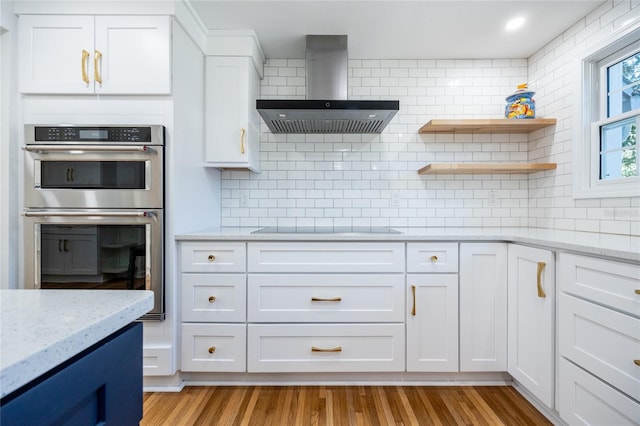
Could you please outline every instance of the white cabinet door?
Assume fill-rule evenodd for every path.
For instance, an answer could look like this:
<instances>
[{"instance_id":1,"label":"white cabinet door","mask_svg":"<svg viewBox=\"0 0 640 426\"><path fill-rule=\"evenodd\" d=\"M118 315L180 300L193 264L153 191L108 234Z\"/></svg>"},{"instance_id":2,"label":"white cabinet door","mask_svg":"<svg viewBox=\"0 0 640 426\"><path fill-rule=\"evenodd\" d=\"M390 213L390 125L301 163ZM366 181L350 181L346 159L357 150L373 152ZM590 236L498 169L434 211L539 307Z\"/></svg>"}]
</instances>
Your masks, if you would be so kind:
<instances>
[{"instance_id":1,"label":"white cabinet door","mask_svg":"<svg viewBox=\"0 0 640 426\"><path fill-rule=\"evenodd\" d=\"M19 82L21 93L61 93L82 94L93 93L93 76L90 68L93 64L92 60L93 56L94 20L93 16L58 16L24 15L19 17Z\"/></svg>"},{"instance_id":2,"label":"white cabinet door","mask_svg":"<svg viewBox=\"0 0 640 426\"><path fill-rule=\"evenodd\" d=\"M458 274L408 274L407 279L407 322L406 326L407 340L407 371L449 372L458 371Z\"/></svg>"},{"instance_id":3,"label":"white cabinet door","mask_svg":"<svg viewBox=\"0 0 640 426\"><path fill-rule=\"evenodd\" d=\"M95 83L95 92L107 94L171 94L170 38L171 30L169 17L163 16L96 16L95 21L95 51L98 56L92 64L97 66L92 78Z\"/></svg>"},{"instance_id":4,"label":"white cabinet door","mask_svg":"<svg viewBox=\"0 0 640 426\"><path fill-rule=\"evenodd\" d=\"M460 246L459 296L460 300L460 371L506 371L507 367L507 245L503 243L465 243Z\"/></svg>"},{"instance_id":5,"label":"white cabinet door","mask_svg":"<svg viewBox=\"0 0 640 426\"><path fill-rule=\"evenodd\" d=\"M205 100L206 122L205 165L213 167L233 169L248 169L259 173L259 119L255 106L255 102L259 94L259 78L250 57L227 57L209 56L206 60L206 96Z\"/></svg>"},{"instance_id":6,"label":"white cabinet door","mask_svg":"<svg viewBox=\"0 0 640 426\"><path fill-rule=\"evenodd\" d=\"M551 251L510 244L508 250L508 371L511 376L547 406L553 409L554 393L554 316L555 294L555 258Z\"/></svg>"},{"instance_id":7,"label":"white cabinet door","mask_svg":"<svg viewBox=\"0 0 640 426\"><path fill-rule=\"evenodd\" d=\"M170 60L171 38L170 18L166 16L100 16L24 15L19 18L20 70L20 92L25 93L62 94L92 94L97 93L120 94L169 94L171 87L171 71Z\"/></svg>"}]
</instances>

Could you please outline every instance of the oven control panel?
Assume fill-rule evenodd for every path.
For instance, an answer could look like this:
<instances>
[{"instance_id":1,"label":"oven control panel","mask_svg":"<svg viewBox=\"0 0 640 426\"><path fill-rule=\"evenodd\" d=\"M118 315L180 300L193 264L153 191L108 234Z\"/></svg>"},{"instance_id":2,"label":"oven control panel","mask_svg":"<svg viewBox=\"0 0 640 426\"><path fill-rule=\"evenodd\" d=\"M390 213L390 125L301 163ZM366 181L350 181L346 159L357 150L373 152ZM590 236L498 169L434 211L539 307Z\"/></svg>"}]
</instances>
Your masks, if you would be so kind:
<instances>
[{"instance_id":1,"label":"oven control panel","mask_svg":"<svg viewBox=\"0 0 640 426\"><path fill-rule=\"evenodd\" d=\"M34 131L30 136L27 132L26 137L33 136L32 143L61 142L77 142L124 143L129 143L162 144L162 140L164 135L164 126L158 126L61 126L28 126Z\"/></svg>"}]
</instances>

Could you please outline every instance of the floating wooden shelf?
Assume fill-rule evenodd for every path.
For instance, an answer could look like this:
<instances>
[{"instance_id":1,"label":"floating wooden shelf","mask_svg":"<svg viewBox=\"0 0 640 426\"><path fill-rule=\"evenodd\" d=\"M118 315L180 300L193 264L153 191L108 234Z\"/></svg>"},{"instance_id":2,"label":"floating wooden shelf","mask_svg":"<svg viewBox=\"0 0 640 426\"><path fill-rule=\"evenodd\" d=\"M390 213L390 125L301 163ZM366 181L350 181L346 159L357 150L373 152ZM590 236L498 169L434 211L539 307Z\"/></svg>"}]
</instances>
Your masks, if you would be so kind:
<instances>
[{"instance_id":1,"label":"floating wooden shelf","mask_svg":"<svg viewBox=\"0 0 640 426\"><path fill-rule=\"evenodd\" d=\"M429 164L419 170L418 174L503 174L532 173L547 170L551 170L556 169L557 163L439 163L437 164Z\"/></svg>"},{"instance_id":2,"label":"floating wooden shelf","mask_svg":"<svg viewBox=\"0 0 640 426\"><path fill-rule=\"evenodd\" d=\"M555 125L557 120L554 118L537 118L535 119L437 119L431 120L419 129L419 134L428 133L527 133L547 127Z\"/></svg>"}]
</instances>

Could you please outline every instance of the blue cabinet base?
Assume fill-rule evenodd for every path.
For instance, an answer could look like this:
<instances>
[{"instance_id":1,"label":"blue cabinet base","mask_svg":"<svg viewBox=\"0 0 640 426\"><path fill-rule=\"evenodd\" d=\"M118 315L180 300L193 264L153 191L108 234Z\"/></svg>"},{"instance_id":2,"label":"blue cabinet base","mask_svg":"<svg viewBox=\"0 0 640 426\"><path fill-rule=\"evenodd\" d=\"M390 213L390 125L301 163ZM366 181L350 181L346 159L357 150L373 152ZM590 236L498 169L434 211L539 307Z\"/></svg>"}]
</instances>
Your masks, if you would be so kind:
<instances>
[{"instance_id":1,"label":"blue cabinet base","mask_svg":"<svg viewBox=\"0 0 640 426\"><path fill-rule=\"evenodd\" d=\"M8 395L0 401L0 422L1 426L20 425L95 425L108 424L122 426L138 424L142 417L142 323L132 323L96 344L39 378Z\"/></svg>"}]
</instances>

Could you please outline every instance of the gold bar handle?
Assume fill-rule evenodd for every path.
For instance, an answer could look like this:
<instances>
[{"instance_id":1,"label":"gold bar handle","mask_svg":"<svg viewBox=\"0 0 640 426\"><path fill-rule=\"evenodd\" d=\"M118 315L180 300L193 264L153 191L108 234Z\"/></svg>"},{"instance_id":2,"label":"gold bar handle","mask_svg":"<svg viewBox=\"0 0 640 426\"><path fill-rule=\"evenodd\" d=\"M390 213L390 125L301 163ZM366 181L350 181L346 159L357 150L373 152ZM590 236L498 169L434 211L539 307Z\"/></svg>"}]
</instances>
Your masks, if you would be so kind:
<instances>
[{"instance_id":1,"label":"gold bar handle","mask_svg":"<svg viewBox=\"0 0 640 426\"><path fill-rule=\"evenodd\" d=\"M213 347L209 347L208 350L209 354L213 354L215 352L216 348L215 346L211 346Z\"/></svg>"},{"instance_id":2,"label":"gold bar handle","mask_svg":"<svg viewBox=\"0 0 640 426\"><path fill-rule=\"evenodd\" d=\"M89 80L87 72L87 69L88 59L90 55L89 52L83 49L82 52L81 66L81 70L82 80L87 84L89 84Z\"/></svg>"},{"instance_id":3,"label":"gold bar handle","mask_svg":"<svg viewBox=\"0 0 640 426\"><path fill-rule=\"evenodd\" d=\"M542 273L547 263L543 262L538 262L537 267L537 287L538 297L542 298L546 298L546 294L542 286L541 280L542 278Z\"/></svg>"},{"instance_id":4,"label":"gold bar handle","mask_svg":"<svg viewBox=\"0 0 640 426\"><path fill-rule=\"evenodd\" d=\"M340 297L328 298L324 298L312 297L311 300L313 302L338 302L342 301L342 298Z\"/></svg>"},{"instance_id":5,"label":"gold bar handle","mask_svg":"<svg viewBox=\"0 0 640 426\"><path fill-rule=\"evenodd\" d=\"M636 359L635 361L634 359L634 364L638 366L640 366L640 359Z\"/></svg>"},{"instance_id":6,"label":"gold bar handle","mask_svg":"<svg viewBox=\"0 0 640 426\"><path fill-rule=\"evenodd\" d=\"M412 299L412 304L411 315L414 316L416 315L416 287L415 285L411 285Z\"/></svg>"},{"instance_id":7,"label":"gold bar handle","mask_svg":"<svg viewBox=\"0 0 640 426\"><path fill-rule=\"evenodd\" d=\"M241 128L240 137L240 148L241 154L245 154L245 143L244 141L246 132L244 128Z\"/></svg>"},{"instance_id":8,"label":"gold bar handle","mask_svg":"<svg viewBox=\"0 0 640 426\"><path fill-rule=\"evenodd\" d=\"M97 83L102 84L102 79L101 77L99 65L101 66L102 62L102 54L99 50L95 50L94 55L94 79Z\"/></svg>"},{"instance_id":9,"label":"gold bar handle","mask_svg":"<svg viewBox=\"0 0 640 426\"><path fill-rule=\"evenodd\" d=\"M311 351L314 352L341 352L342 350L341 346L339 346L332 348L320 348L313 346L312 345Z\"/></svg>"},{"instance_id":10,"label":"gold bar handle","mask_svg":"<svg viewBox=\"0 0 640 426\"><path fill-rule=\"evenodd\" d=\"M216 297L214 296L210 296L208 299L208 300L210 303L214 303L216 301Z\"/></svg>"}]
</instances>

